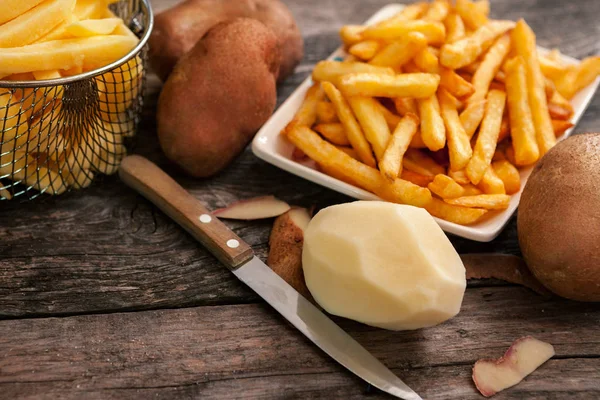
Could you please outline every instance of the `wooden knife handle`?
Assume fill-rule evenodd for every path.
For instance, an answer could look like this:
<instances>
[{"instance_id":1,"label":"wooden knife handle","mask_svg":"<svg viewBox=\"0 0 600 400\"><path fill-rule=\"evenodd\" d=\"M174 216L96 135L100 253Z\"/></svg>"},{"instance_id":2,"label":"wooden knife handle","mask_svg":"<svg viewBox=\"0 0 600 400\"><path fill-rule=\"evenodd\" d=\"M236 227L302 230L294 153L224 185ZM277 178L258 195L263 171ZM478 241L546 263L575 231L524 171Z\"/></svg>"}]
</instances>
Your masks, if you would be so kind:
<instances>
[{"instance_id":1,"label":"wooden knife handle","mask_svg":"<svg viewBox=\"0 0 600 400\"><path fill-rule=\"evenodd\" d=\"M129 186L147 198L188 232L224 264L230 269L235 270L253 257L253 250L218 219L212 215L201 203L157 166L145 158L140 156L133 155L127 157L122 161L119 171L120 178Z\"/></svg>"}]
</instances>

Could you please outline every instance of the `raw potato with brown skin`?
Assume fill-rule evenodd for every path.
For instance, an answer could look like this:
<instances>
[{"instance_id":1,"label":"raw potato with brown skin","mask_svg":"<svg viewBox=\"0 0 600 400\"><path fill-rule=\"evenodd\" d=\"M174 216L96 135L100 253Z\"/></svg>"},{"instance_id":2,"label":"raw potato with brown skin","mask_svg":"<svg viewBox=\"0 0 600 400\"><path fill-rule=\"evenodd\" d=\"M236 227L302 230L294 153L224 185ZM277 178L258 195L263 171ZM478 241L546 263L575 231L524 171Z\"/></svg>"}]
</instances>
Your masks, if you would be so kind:
<instances>
[{"instance_id":1,"label":"raw potato with brown skin","mask_svg":"<svg viewBox=\"0 0 600 400\"><path fill-rule=\"evenodd\" d=\"M192 48L214 25L227 20L241 17L259 20L272 30L277 37L282 56L279 77L279 83L293 73L294 69L303 57L303 39L292 15L286 5L278 0L188 0L178 4L174 7L156 15L154 29L149 42L150 46L150 62L154 70L164 82L173 69L178 60Z\"/></svg>"},{"instance_id":2,"label":"raw potato with brown skin","mask_svg":"<svg viewBox=\"0 0 600 400\"><path fill-rule=\"evenodd\" d=\"M274 223L269 240L270 249L267 261L267 265L283 279L307 299L312 299L304 280L304 275L302 267L302 252L304 240L304 231L311 217L307 209L299 208L292 208L291 210L277 218Z\"/></svg>"},{"instance_id":3,"label":"raw potato with brown skin","mask_svg":"<svg viewBox=\"0 0 600 400\"><path fill-rule=\"evenodd\" d=\"M600 133L576 135L557 144L539 161L529 178L521 197L518 213L518 236L521 249L528 266L537 279L549 289L560 296L574 300L585 301L600 301Z\"/></svg>"},{"instance_id":4,"label":"raw potato with brown skin","mask_svg":"<svg viewBox=\"0 0 600 400\"><path fill-rule=\"evenodd\" d=\"M276 79L279 67L279 54L277 40L272 31L256 20L242 18L216 25L188 54L182 58L165 84L159 99L157 114L159 142L168 158L194 177L206 177L216 174L231 162L241 152L271 115L276 104Z\"/></svg>"}]
</instances>

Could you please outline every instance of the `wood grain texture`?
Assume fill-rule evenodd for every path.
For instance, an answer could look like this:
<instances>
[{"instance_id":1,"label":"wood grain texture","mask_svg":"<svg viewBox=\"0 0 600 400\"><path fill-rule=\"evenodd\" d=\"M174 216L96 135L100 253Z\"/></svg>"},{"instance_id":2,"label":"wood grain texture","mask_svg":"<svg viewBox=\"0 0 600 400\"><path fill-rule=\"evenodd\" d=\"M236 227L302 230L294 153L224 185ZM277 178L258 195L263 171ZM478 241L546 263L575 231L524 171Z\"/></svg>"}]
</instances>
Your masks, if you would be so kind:
<instances>
[{"instance_id":1,"label":"wood grain texture","mask_svg":"<svg viewBox=\"0 0 600 400\"><path fill-rule=\"evenodd\" d=\"M0 398L243 398L349 398L380 397L363 383L328 359L232 276L202 247L167 217L113 176L100 180L84 191L27 203L0 202L0 318L19 318L0 322ZM470 283L461 315L444 325L422 331L393 333L337 319L341 325L427 399L480 399L470 380L470 370L476 358L500 356L517 337L529 334L553 344L559 355L516 387L499 394L496 399L600 399L600 346L597 328L600 321L600 306L543 298L526 289L488 280ZM162 156L156 139L155 110L161 83L150 75L143 120L134 151L157 163L210 209L217 209L237 200L270 194L296 205L320 208L352 199L290 175L255 158L248 148L233 165L211 180L187 179ZM578 58L600 53L600 3L596 0L492 0L492 15L498 18L525 18L534 29L542 46L560 48L564 53ZM296 74L279 86L278 104L285 100L318 62L340 45L336 31L345 23L360 23L389 0L286 0L305 35L306 55ZM514 217L498 239L486 244L450 237L460 253L498 252L519 255ZM271 221L226 223L251 246L259 257L266 259ZM598 131L600 124L600 96L595 97L575 132ZM157 11L174 4L177 0L151 0Z\"/></svg>"},{"instance_id":2,"label":"wood grain texture","mask_svg":"<svg viewBox=\"0 0 600 400\"><path fill-rule=\"evenodd\" d=\"M164 398L175 395L214 398L226 396L227 390L248 398L264 396L282 397L357 398L366 390L366 385L343 370L264 304L191 308L179 310L167 310L0 322L0 392L12 399L18 395L53 398L104 397L122 398L160 395ZM599 372L600 338L596 333L596 325L600 317L600 307L565 301L549 301L526 290L517 288L480 288L467 291L462 311L457 317L437 327L409 332L391 332L336 318L347 331L426 399L480 398L470 380L470 370L477 358L501 356L515 338L530 335L554 344L557 358L533 373L517 390L506 391L497 399L519 399L525 394L540 397L550 393L557 398L562 394L600 396Z\"/></svg>"}]
</instances>

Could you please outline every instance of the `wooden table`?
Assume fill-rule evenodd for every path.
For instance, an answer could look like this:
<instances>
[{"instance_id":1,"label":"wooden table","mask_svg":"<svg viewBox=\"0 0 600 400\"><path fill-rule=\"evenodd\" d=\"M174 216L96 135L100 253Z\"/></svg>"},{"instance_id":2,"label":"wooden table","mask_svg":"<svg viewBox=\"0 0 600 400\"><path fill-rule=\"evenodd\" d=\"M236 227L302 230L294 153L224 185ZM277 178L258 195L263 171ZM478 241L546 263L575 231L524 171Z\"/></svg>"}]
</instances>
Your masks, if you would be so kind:
<instances>
[{"instance_id":1,"label":"wooden table","mask_svg":"<svg viewBox=\"0 0 600 400\"><path fill-rule=\"evenodd\" d=\"M383 396L325 356L233 276L192 239L154 207L122 184L116 177L108 177L82 192L20 204L16 202L0 204L0 345L0 398L286 398L355 398ZM488 280L472 284L467 291L460 315L438 327L410 332L390 332L339 319L335 320L426 399L482 399L471 382L471 367L478 358L500 356L514 339L527 334L552 343L558 355L516 387L499 394L496 399L600 399L600 306L541 297L526 289ZM256 159L249 150L222 174L211 180L193 180L178 173L161 155L156 140L154 117L159 81L151 76L144 119L136 151L156 161L209 207L216 208L238 199L271 193L294 204L322 207L350 199L290 175ZM516 19L523 16L533 27L542 46L561 48L568 56L583 57L600 52L600 3L596 0L561 1L557 0L493 0L493 17ZM361 23L388 0L288 0L306 38L306 57L294 76L278 89L281 103L307 75L314 64L338 47L337 29L344 23ZM497 240L484 244L451 238L459 252L486 252L519 253L514 219ZM228 224L265 259L271 221ZM600 95L596 97L577 128L578 132L597 130L600 124ZM175 0L153 0L158 10L173 4Z\"/></svg>"}]
</instances>

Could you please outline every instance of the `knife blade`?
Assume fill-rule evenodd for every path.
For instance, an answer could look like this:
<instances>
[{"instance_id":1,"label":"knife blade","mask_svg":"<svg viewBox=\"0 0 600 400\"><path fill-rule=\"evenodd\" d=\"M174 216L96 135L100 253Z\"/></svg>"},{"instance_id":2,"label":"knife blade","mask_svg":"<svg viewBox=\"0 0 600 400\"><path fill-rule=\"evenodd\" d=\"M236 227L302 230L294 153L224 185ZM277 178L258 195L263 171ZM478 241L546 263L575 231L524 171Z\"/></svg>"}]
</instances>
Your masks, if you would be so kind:
<instances>
[{"instance_id":1,"label":"knife blade","mask_svg":"<svg viewBox=\"0 0 600 400\"><path fill-rule=\"evenodd\" d=\"M307 300L255 256L251 248L206 209L202 204L153 163L142 156L127 156L122 162L119 171L120 178L129 186L151 201L201 243L240 280L252 289L310 340L336 361L367 382L385 392L405 400L421 400L421 397L400 380L397 376L315 306Z\"/></svg>"}]
</instances>

